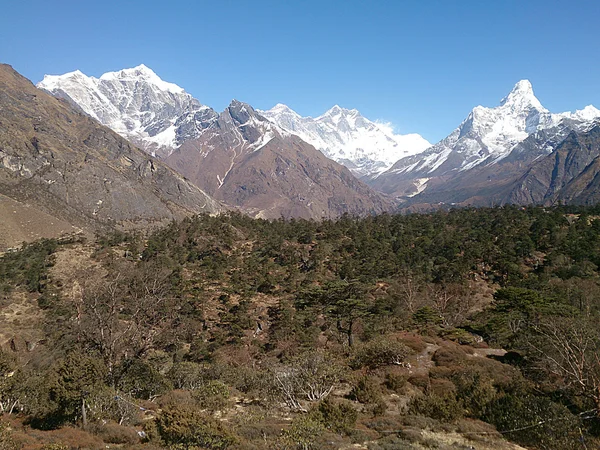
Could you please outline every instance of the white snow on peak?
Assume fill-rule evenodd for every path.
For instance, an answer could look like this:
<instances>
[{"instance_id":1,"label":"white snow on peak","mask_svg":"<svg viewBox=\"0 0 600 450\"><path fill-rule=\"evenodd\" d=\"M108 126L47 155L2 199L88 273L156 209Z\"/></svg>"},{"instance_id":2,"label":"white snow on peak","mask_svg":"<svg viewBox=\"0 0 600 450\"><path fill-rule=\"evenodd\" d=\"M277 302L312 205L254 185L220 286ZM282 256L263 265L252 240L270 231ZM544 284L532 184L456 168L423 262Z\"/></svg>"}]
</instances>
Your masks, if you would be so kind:
<instances>
[{"instance_id":1,"label":"white snow on peak","mask_svg":"<svg viewBox=\"0 0 600 450\"><path fill-rule=\"evenodd\" d=\"M500 106L509 106L514 109L521 109L534 108L541 111L547 111L535 96L531 82L528 80L518 81L509 94L500 101Z\"/></svg>"},{"instance_id":2,"label":"white snow on peak","mask_svg":"<svg viewBox=\"0 0 600 450\"><path fill-rule=\"evenodd\" d=\"M502 99L499 106L491 108L480 106L475 107L461 125L447 137L416 157L409 157L399 160L389 169L389 173L399 173L422 178L426 176L438 175L467 170L483 163L489 164L497 162L507 156L516 145L535 132L556 127L566 119L570 119L569 126L582 130L592 121L600 116L600 111L591 105L579 111L554 114L545 109L534 94L531 83L527 80L520 80L506 97Z\"/></svg>"},{"instance_id":3,"label":"white snow on peak","mask_svg":"<svg viewBox=\"0 0 600 450\"><path fill-rule=\"evenodd\" d=\"M178 118L185 114L196 112L202 110L202 104L175 84L164 81L149 68L143 64L136 67L113 72L107 72L98 78L87 76L78 70L61 75L45 75L43 79L37 86L58 96L66 98L77 105L87 114L153 154L158 151L168 154L179 145L178 130L175 124Z\"/></svg>"},{"instance_id":4,"label":"white snow on peak","mask_svg":"<svg viewBox=\"0 0 600 450\"><path fill-rule=\"evenodd\" d=\"M101 75L100 80L104 80L111 81L115 80L124 81L138 81L142 80L156 86L161 90L170 92L176 94L184 93L184 90L176 84L164 81L156 75L156 73L142 63L140 65L133 68L120 70L115 72L108 72Z\"/></svg>"},{"instance_id":5,"label":"white snow on peak","mask_svg":"<svg viewBox=\"0 0 600 450\"><path fill-rule=\"evenodd\" d=\"M600 111L592 105L588 105L581 110L576 110L575 112L571 112L563 113L563 117L571 119L576 120L586 121L590 122L600 118Z\"/></svg>"},{"instance_id":6,"label":"white snow on peak","mask_svg":"<svg viewBox=\"0 0 600 450\"><path fill-rule=\"evenodd\" d=\"M336 105L317 118L303 117L287 106L282 104L278 104L269 110L258 112L263 116L270 120L284 130L299 137L321 151L328 157L346 166L359 176L376 174L384 171L400 158L418 153L432 145L418 134L399 135L394 132L393 128L390 124L370 121L362 116L357 109L346 109Z\"/></svg>"}]
</instances>

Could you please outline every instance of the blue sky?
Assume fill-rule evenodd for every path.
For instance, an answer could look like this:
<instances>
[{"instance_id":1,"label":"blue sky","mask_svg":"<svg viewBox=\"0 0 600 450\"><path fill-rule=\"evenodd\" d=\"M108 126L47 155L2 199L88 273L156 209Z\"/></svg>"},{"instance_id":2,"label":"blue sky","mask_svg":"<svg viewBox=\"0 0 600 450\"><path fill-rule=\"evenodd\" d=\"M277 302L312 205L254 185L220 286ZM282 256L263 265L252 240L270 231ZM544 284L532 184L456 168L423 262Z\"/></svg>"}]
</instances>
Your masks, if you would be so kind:
<instances>
[{"instance_id":1,"label":"blue sky","mask_svg":"<svg viewBox=\"0 0 600 450\"><path fill-rule=\"evenodd\" d=\"M276 1L157 1L5 0L0 7L0 59L36 83L46 74L59 74L77 69L94 76L144 63L164 79L178 84L206 104L221 111L233 97L264 110L281 101L303 115L317 116L335 104L358 109L368 118L392 122L399 133L417 132L434 142L448 135L476 105L495 106L519 79L530 78L540 102L553 112L579 109L590 103L600 108L600 80L598 50L600 39L600 1L507 0L383 1L280 0Z\"/></svg>"}]
</instances>

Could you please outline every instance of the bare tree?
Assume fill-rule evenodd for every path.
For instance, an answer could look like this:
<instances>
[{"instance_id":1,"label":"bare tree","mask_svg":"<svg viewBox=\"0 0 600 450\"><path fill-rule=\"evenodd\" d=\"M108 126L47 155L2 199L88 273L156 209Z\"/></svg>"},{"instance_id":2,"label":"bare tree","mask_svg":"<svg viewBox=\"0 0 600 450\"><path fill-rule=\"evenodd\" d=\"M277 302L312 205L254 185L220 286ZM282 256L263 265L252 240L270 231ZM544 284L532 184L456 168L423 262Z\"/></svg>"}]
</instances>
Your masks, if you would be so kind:
<instances>
[{"instance_id":1,"label":"bare tree","mask_svg":"<svg viewBox=\"0 0 600 450\"><path fill-rule=\"evenodd\" d=\"M596 324L589 319L556 317L533 326L539 338L529 343L537 355L539 367L548 373L561 380L564 388L570 390L575 394L588 398L594 402L600 412L600 336Z\"/></svg>"},{"instance_id":2,"label":"bare tree","mask_svg":"<svg viewBox=\"0 0 600 450\"><path fill-rule=\"evenodd\" d=\"M341 375L341 368L335 361L322 352L311 352L300 356L289 365L280 368L274 371L275 384L285 402L292 410L307 411L302 405L302 401L318 401L327 397L333 390Z\"/></svg>"},{"instance_id":3,"label":"bare tree","mask_svg":"<svg viewBox=\"0 0 600 450\"><path fill-rule=\"evenodd\" d=\"M409 273L402 277L402 278L396 287L399 299L404 307L412 314L421 306L423 299L422 285L416 280L414 276Z\"/></svg>"},{"instance_id":4,"label":"bare tree","mask_svg":"<svg viewBox=\"0 0 600 450\"><path fill-rule=\"evenodd\" d=\"M175 310L168 283L169 271L137 269L129 272L124 271L96 286L84 286L81 299L77 306L77 323L80 339L100 353L110 373L113 374L114 368L121 360L136 356L141 356L154 347L161 334L170 332Z\"/></svg>"}]
</instances>

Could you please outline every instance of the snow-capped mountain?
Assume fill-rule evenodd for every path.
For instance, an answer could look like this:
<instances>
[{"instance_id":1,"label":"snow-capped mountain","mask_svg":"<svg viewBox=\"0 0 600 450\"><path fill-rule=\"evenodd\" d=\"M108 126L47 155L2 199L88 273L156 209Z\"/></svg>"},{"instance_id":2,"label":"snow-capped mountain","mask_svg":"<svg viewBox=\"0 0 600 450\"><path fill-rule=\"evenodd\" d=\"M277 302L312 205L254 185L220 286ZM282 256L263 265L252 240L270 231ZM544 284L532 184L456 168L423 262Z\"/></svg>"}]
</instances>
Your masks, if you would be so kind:
<instances>
[{"instance_id":1,"label":"snow-capped mountain","mask_svg":"<svg viewBox=\"0 0 600 450\"><path fill-rule=\"evenodd\" d=\"M355 215L378 213L392 209L391 202L355 178L347 168L335 162L297 136L287 132L255 111L250 105L234 100L223 112L205 116L205 121L197 117L189 121L198 127L198 137L186 141L164 161L215 198L257 217L268 218L291 217L315 218L336 217L344 213Z\"/></svg>"},{"instance_id":2,"label":"snow-capped mountain","mask_svg":"<svg viewBox=\"0 0 600 450\"><path fill-rule=\"evenodd\" d=\"M339 216L344 213L355 215L378 213L392 208L391 202L355 178L348 169L331 160L312 146L261 115L249 105L235 100L221 113L203 105L177 85L163 81L144 65L135 68L107 73L98 78L88 77L78 71L59 76L46 76L37 86L57 96L64 98L92 117L143 148L148 152L161 156L167 164L215 197L252 215L269 218L288 217L318 218Z\"/></svg>"},{"instance_id":3,"label":"snow-capped mountain","mask_svg":"<svg viewBox=\"0 0 600 450\"><path fill-rule=\"evenodd\" d=\"M420 154L400 159L389 169L370 182L373 186L386 192L401 196L413 196L425 190L430 179L442 177L447 180L473 168L497 163L508 156L518 145L530 136L543 130L554 130L564 137L572 130L585 132L596 118L600 118L600 111L591 105L579 111L554 114L544 108L534 94L531 83L526 79L518 82L507 96L501 101L499 106L492 108L480 106L475 107L464 121L447 137ZM539 150L544 154L549 154L553 149L551 145Z\"/></svg>"},{"instance_id":4,"label":"snow-capped mountain","mask_svg":"<svg viewBox=\"0 0 600 450\"><path fill-rule=\"evenodd\" d=\"M298 136L321 151L328 157L348 167L356 174L360 176L377 174L389 168L399 159L420 153L432 144L417 134L400 135L394 133L392 127L387 124L376 123L365 118L355 109L350 110L335 106L322 115L316 118L301 116L286 105L278 104L271 109L259 113L287 131Z\"/></svg>"},{"instance_id":5,"label":"snow-capped mountain","mask_svg":"<svg viewBox=\"0 0 600 450\"><path fill-rule=\"evenodd\" d=\"M63 75L46 75L37 86L55 95L66 99L97 120L138 145L151 154L168 155L185 140L189 139L195 128L190 122L194 117L206 115L208 108L178 86L164 81L144 64L133 68L104 74L99 78L89 77L77 70Z\"/></svg>"}]
</instances>

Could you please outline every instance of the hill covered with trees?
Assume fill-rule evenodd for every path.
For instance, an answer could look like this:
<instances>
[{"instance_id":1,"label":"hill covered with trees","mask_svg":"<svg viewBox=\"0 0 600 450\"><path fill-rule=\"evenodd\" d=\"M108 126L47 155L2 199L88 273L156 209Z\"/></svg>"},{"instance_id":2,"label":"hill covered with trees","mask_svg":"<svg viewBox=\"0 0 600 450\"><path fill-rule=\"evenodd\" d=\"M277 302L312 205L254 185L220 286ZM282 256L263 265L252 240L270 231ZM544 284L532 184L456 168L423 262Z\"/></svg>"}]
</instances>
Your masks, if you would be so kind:
<instances>
[{"instance_id":1,"label":"hill covered with trees","mask_svg":"<svg viewBox=\"0 0 600 450\"><path fill-rule=\"evenodd\" d=\"M260 220L233 213L217 216L204 215L172 223L149 234L111 233L88 243L79 238L39 241L0 257L0 340L3 344L0 356L0 442L7 448L102 448L121 445L130 448L270 448L274 449L393 448L503 448L576 449L600 446L600 336L596 328L600 312L600 209L595 207L505 208L440 211L432 214L382 215L359 219L345 216L336 221Z\"/></svg>"}]
</instances>

